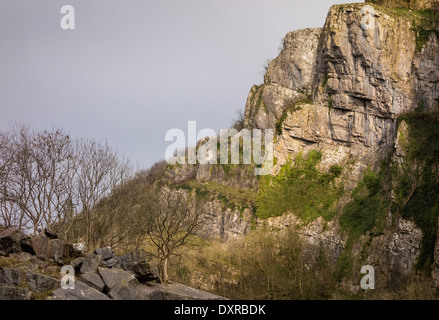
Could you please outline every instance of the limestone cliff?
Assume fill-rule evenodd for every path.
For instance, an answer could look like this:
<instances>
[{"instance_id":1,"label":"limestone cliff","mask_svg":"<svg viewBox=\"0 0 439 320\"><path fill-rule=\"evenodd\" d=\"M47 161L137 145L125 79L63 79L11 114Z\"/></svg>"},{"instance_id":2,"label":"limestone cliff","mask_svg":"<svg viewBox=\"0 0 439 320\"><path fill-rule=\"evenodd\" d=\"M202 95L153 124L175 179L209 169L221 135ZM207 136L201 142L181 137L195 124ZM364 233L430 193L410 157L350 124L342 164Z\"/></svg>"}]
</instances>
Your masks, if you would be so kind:
<instances>
[{"instance_id":1,"label":"limestone cliff","mask_svg":"<svg viewBox=\"0 0 439 320\"><path fill-rule=\"evenodd\" d=\"M427 113L435 113L438 109L439 87L439 58L437 14L427 10L433 7L434 1L372 1L373 10L364 7L365 3L333 6L322 29L308 29L291 32L285 37L284 46L278 57L270 62L263 84L252 88L246 105L246 125L251 128L273 128L278 134L275 149L277 163L272 174L276 176L289 160L308 153L312 150L320 150L322 157L318 169L326 173L336 166L343 171L337 181L343 184L347 192L339 203L340 209L351 200L351 190L356 188L367 168L379 169L381 161L394 154L394 161L401 163L408 162L400 138L408 135L407 128L398 119L419 109ZM266 220L269 226L276 228L297 226L306 241L313 246L324 245L336 265L341 253L349 246L349 252L355 256L362 255L362 262L380 266L378 270L388 278L411 275L420 256L424 255L426 231L407 216L402 217L398 212L406 209L395 209L392 204L383 215L382 229L370 237L365 234L356 240L356 244L347 243L349 233L339 227L338 216L328 224L320 218L309 224L304 223L294 212ZM388 201L396 203L393 189L397 189L398 182L393 181L382 191ZM412 197L409 193L400 207L405 207ZM438 268L435 262L433 275L437 280ZM434 261L437 260L437 243ZM418 11L392 7L404 7Z\"/></svg>"},{"instance_id":2,"label":"limestone cliff","mask_svg":"<svg viewBox=\"0 0 439 320\"><path fill-rule=\"evenodd\" d=\"M437 8L438 2L434 0L366 0L365 2L381 5L389 7L401 7L408 8L414 10Z\"/></svg>"},{"instance_id":3,"label":"limestone cliff","mask_svg":"<svg viewBox=\"0 0 439 320\"><path fill-rule=\"evenodd\" d=\"M366 264L376 266L378 274L389 281L397 282L414 274L415 267L430 273L439 286L439 240L435 245L439 208L435 205L439 192L436 130L439 93L439 18L434 1L375 1L364 3L332 6L323 27L290 32L284 37L282 51L268 65L263 84L251 87L245 108L245 128L275 129L275 165L270 179L257 179L243 166L177 166L167 171L168 178L174 183L209 192L215 197L206 205L206 214L212 219L208 227L212 234L225 239L250 232L252 226L267 226L276 230L295 227L308 245L311 255L316 260L322 247L326 250L335 271L348 277L344 281L348 291L358 292L359 266ZM312 152L317 161L305 162ZM301 180L308 172L309 178ZM304 203L287 205L299 201Z\"/></svg>"}]
</instances>

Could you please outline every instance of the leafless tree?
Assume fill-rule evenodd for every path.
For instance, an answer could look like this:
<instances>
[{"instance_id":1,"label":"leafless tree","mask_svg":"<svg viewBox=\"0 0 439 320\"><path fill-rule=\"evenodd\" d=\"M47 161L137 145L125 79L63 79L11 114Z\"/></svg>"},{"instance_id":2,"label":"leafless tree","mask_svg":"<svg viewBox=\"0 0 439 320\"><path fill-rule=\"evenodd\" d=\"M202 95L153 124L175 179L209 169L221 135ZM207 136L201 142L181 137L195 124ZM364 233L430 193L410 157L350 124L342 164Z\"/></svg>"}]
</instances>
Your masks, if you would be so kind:
<instances>
[{"instance_id":1,"label":"leafless tree","mask_svg":"<svg viewBox=\"0 0 439 320\"><path fill-rule=\"evenodd\" d=\"M237 117L232 123L232 128L237 130L238 132L244 129L245 118L244 114L242 110L238 109L236 112Z\"/></svg>"},{"instance_id":2,"label":"leafless tree","mask_svg":"<svg viewBox=\"0 0 439 320\"><path fill-rule=\"evenodd\" d=\"M106 144L99 144L93 141L87 140L81 140L77 143L78 157L77 164L78 168L77 179L78 201L81 209L81 218L85 220L85 239L87 244L92 246L96 245L98 238L107 232L104 232L115 225L110 222L116 217L97 205L102 201L116 192L117 188L120 186L130 177L131 169L128 160L121 161L116 153ZM115 211L114 197L112 200L105 202Z\"/></svg>"},{"instance_id":3,"label":"leafless tree","mask_svg":"<svg viewBox=\"0 0 439 320\"><path fill-rule=\"evenodd\" d=\"M101 144L88 140L73 140L59 129L54 129L50 131L38 131L25 124L13 125L9 131L0 133L0 222L8 227L16 227L21 230L31 229L35 233L42 227L52 227L66 236L73 229L77 227L77 222L84 220L86 243L91 244L97 242L97 238L109 230L109 225L116 225L113 213L115 208L114 199L110 202L112 205L103 210L103 206L98 207L99 203L108 197L121 186L131 173L128 161L120 159L117 153L106 144Z\"/></svg>"},{"instance_id":4,"label":"leafless tree","mask_svg":"<svg viewBox=\"0 0 439 320\"><path fill-rule=\"evenodd\" d=\"M143 220L144 232L148 239L155 249L151 254L159 260L159 266L162 280L165 284L169 281L168 273L168 265L170 257L177 254L179 249L188 244L191 237L198 234L203 224L204 219L199 208L199 203L196 197L182 190L170 190L165 187L155 185L150 187L148 191L144 195L142 203L139 209L140 214Z\"/></svg>"}]
</instances>

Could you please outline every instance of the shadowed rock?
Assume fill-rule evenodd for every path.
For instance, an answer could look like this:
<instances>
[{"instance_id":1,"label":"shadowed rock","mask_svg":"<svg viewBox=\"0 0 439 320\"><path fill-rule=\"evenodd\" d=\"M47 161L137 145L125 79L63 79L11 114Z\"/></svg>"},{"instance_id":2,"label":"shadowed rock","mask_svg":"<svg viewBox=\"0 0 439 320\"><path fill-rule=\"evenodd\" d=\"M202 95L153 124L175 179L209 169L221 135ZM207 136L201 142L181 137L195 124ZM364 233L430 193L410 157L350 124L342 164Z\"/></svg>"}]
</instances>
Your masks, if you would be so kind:
<instances>
[{"instance_id":1,"label":"shadowed rock","mask_svg":"<svg viewBox=\"0 0 439 320\"><path fill-rule=\"evenodd\" d=\"M122 281L133 284L137 282L137 281L133 272L120 269L110 269L99 267L98 270L101 277L108 291L110 291L118 284Z\"/></svg>"},{"instance_id":2,"label":"shadowed rock","mask_svg":"<svg viewBox=\"0 0 439 320\"><path fill-rule=\"evenodd\" d=\"M105 285L102 279L98 274L94 273L88 273L81 275L81 276L78 280L95 289L101 292L104 290Z\"/></svg>"},{"instance_id":3,"label":"shadowed rock","mask_svg":"<svg viewBox=\"0 0 439 320\"><path fill-rule=\"evenodd\" d=\"M3 253L3 255L7 255L15 253L27 252L31 254L35 254L35 252L32 245L32 241L30 237L17 231L16 229L10 228L0 233L0 249Z\"/></svg>"},{"instance_id":4,"label":"shadowed rock","mask_svg":"<svg viewBox=\"0 0 439 320\"><path fill-rule=\"evenodd\" d=\"M106 247L104 248L100 248L95 250L95 254L102 256L102 259L105 261L115 257L114 253L113 252L111 247Z\"/></svg>"},{"instance_id":5,"label":"shadowed rock","mask_svg":"<svg viewBox=\"0 0 439 320\"><path fill-rule=\"evenodd\" d=\"M59 282L57 279L44 275L36 273L31 272L27 272L26 275L26 279L29 284L29 288L33 291L39 293L51 290L53 290L55 287Z\"/></svg>"},{"instance_id":6,"label":"shadowed rock","mask_svg":"<svg viewBox=\"0 0 439 320\"><path fill-rule=\"evenodd\" d=\"M28 289L24 288L19 288L11 286L0 284L0 300L29 300L31 295L31 293Z\"/></svg>"},{"instance_id":7,"label":"shadowed rock","mask_svg":"<svg viewBox=\"0 0 439 320\"><path fill-rule=\"evenodd\" d=\"M21 271L9 268L3 268L3 269L0 273L0 284L3 284L9 286L17 286L21 284L23 277L22 273Z\"/></svg>"},{"instance_id":8,"label":"shadowed rock","mask_svg":"<svg viewBox=\"0 0 439 320\"><path fill-rule=\"evenodd\" d=\"M118 284L114 286L111 290L108 295L111 298L115 300L142 300L141 296L135 287L124 279L122 279Z\"/></svg>"},{"instance_id":9,"label":"shadowed rock","mask_svg":"<svg viewBox=\"0 0 439 320\"><path fill-rule=\"evenodd\" d=\"M47 300L112 300L108 296L87 285L80 281L76 281L75 285L75 289L62 289L62 288L55 290L52 294Z\"/></svg>"}]
</instances>

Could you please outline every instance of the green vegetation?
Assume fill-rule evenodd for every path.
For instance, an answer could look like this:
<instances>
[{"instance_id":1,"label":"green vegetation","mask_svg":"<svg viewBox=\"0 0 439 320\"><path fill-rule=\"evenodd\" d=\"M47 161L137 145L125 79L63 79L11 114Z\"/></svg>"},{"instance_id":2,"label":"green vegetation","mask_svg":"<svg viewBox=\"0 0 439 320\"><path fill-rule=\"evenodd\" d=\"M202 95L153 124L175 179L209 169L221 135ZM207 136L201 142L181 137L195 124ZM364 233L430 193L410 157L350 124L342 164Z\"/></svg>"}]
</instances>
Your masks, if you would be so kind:
<instances>
[{"instance_id":1,"label":"green vegetation","mask_svg":"<svg viewBox=\"0 0 439 320\"><path fill-rule=\"evenodd\" d=\"M434 245L436 240L437 226L439 214L439 174L438 170L439 156L439 112L428 113L422 112L420 108L416 111L400 118L408 124L409 135L405 141L406 160L395 173L395 180L397 183L395 190L395 196L398 210L404 218L412 218L423 233L421 252L417 264L417 268L428 272L433 261Z\"/></svg>"},{"instance_id":2,"label":"green vegetation","mask_svg":"<svg viewBox=\"0 0 439 320\"><path fill-rule=\"evenodd\" d=\"M217 183L213 182L200 182L195 180L193 181L189 181L185 186L196 190L197 195L202 196L212 196L213 198L226 199L228 204L228 207L232 205L236 207L250 206L252 207L256 205L257 199L257 192L253 190L249 189L242 189L234 188L230 186Z\"/></svg>"},{"instance_id":3,"label":"green vegetation","mask_svg":"<svg viewBox=\"0 0 439 320\"><path fill-rule=\"evenodd\" d=\"M340 217L340 224L343 230L347 232L350 237L356 239L367 232L374 232L378 234L382 233L384 226L383 224L386 211L390 204L390 202L384 191L384 186L389 176L388 166L384 162L378 174L369 169L365 173L362 180L355 189L352 194L350 202L344 206L343 211Z\"/></svg>"},{"instance_id":4,"label":"green vegetation","mask_svg":"<svg viewBox=\"0 0 439 320\"><path fill-rule=\"evenodd\" d=\"M301 105L311 104L313 103L311 95L306 97L293 103L285 109L282 115L278 121L277 122L275 127L277 135L281 135L282 133L282 127L283 123L286 119L290 113L301 110Z\"/></svg>"},{"instance_id":5,"label":"green vegetation","mask_svg":"<svg viewBox=\"0 0 439 320\"><path fill-rule=\"evenodd\" d=\"M270 113L269 112L268 108L263 98L263 95L265 83L259 86L255 86L255 90L252 90L252 91L250 99L250 103L253 104L256 98L256 102L254 105L254 114L257 114L261 106L262 105L266 114Z\"/></svg>"},{"instance_id":6,"label":"green vegetation","mask_svg":"<svg viewBox=\"0 0 439 320\"><path fill-rule=\"evenodd\" d=\"M290 161L283 166L276 177L266 176L261 179L258 200L257 216L263 219L275 216L280 216L288 212L293 213L306 222L309 222L321 216L328 221L336 215L335 204L344 192L343 186L337 186L334 179L341 174L341 168L334 166L329 173L321 173L315 168L321 159L322 155L320 151L311 150L306 160L300 155L295 159L294 164Z\"/></svg>"},{"instance_id":7,"label":"green vegetation","mask_svg":"<svg viewBox=\"0 0 439 320\"><path fill-rule=\"evenodd\" d=\"M418 52L420 52L430 38L430 37L433 33L439 41L439 30L436 29L431 26L422 24L415 24L413 27L413 31L415 32L416 38L416 47Z\"/></svg>"},{"instance_id":8,"label":"green vegetation","mask_svg":"<svg viewBox=\"0 0 439 320\"><path fill-rule=\"evenodd\" d=\"M431 264L434 259L434 247L436 240L439 211L439 173L437 169L439 161L439 112L426 113L421 102L414 112L400 117L399 121L405 121L409 129L408 137L404 136L400 140L406 153L405 161L401 164L388 161L383 162L377 174L371 170L366 171L362 180L352 194L351 201L345 205L339 220L341 227L348 235L348 240L338 262L337 278L339 280L349 273L352 266L352 255L351 251L353 243L362 235L376 236L383 232L385 215L391 208L393 216L398 215L406 219L412 219L423 232L420 254L416 265L418 270L429 273ZM391 202L390 192L394 190L394 203Z\"/></svg>"},{"instance_id":9,"label":"green vegetation","mask_svg":"<svg viewBox=\"0 0 439 320\"><path fill-rule=\"evenodd\" d=\"M351 273L353 265L353 256L352 251L353 245L360 236L369 233L372 237L383 233L385 225L385 217L390 204L390 199L385 190L385 186L389 184L390 173L389 162L383 162L377 175L372 169L366 170L362 179L352 193L351 201L345 205L339 220L340 225L343 231L347 232L348 236L344 250L341 254L337 262L337 270L335 275L337 280L340 281L347 275Z\"/></svg>"}]
</instances>

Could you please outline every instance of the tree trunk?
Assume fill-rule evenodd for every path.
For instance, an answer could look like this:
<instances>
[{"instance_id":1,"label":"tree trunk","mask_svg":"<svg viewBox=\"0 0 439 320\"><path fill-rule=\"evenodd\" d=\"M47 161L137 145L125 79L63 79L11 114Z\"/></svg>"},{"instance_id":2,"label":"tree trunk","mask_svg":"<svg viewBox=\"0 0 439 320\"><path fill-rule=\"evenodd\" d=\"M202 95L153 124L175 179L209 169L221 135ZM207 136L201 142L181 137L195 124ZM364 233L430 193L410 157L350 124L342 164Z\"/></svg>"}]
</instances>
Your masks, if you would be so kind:
<instances>
[{"instance_id":1,"label":"tree trunk","mask_svg":"<svg viewBox=\"0 0 439 320\"><path fill-rule=\"evenodd\" d=\"M168 264L168 258L165 258L163 264L163 281L164 283L168 283L168 274L167 270Z\"/></svg>"}]
</instances>

